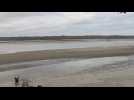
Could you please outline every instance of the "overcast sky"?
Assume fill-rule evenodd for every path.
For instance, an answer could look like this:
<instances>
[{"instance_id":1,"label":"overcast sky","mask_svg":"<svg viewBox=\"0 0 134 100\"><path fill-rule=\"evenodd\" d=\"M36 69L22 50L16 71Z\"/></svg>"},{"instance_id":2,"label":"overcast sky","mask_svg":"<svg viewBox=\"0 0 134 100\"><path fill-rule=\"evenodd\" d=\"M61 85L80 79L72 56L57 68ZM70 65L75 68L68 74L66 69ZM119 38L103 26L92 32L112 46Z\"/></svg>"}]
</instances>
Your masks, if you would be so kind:
<instances>
[{"instance_id":1,"label":"overcast sky","mask_svg":"<svg viewBox=\"0 0 134 100\"><path fill-rule=\"evenodd\" d=\"M0 36L43 36L62 35L108 35L134 35L134 14L133 12L129 12L125 14L121 14L118 12L0 12Z\"/></svg>"}]
</instances>

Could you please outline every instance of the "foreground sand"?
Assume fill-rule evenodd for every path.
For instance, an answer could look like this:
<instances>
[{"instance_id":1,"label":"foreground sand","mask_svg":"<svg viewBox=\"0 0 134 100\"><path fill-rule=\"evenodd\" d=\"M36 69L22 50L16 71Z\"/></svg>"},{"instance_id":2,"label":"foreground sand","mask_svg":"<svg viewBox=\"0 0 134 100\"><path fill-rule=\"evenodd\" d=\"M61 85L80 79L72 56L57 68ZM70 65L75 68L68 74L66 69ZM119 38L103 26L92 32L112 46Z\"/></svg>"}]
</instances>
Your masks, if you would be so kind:
<instances>
[{"instance_id":1,"label":"foreground sand","mask_svg":"<svg viewBox=\"0 0 134 100\"><path fill-rule=\"evenodd\" d=\"M38 63L33 64L33 62L21 64L19 64L15 67L23 67L23 65L35 65L37 67L26 68L14 70L8 70L0 73L0 86L14 86L13 83L13 78L15 75L19 75L22 77L20 78L25 77L33 81L33 86L37 86L39 84L49 87L58 86L70 86L68 87L75 86L120 86L118 87L125 86L134 86L134 66L133 68L134 62L134 56L122 56L120 57L111 57L99 58L83 59L84 62L82 64L81 60L74 60L70 61L66 60L61 60L59 64L53 63L54 65L49 66L49 64L47 64L47 61L38 62ZM95 64L92 62L98 63L97 65L93 65ZM86 59L87 65L85 62ZM65 62L65 63L62 62L66 61ZM2 66L2 65L0 66L1 68Z\"/></svg>"},{"instance_id":2,"label":"foreground sand","mask_svg":"<svg viewBox=\"0 0 134 100\"><path fill-rule=\"evenodd\" d=\"M115 46L117 47L110 47L100 48L102 47L94 48L83 48L67 49L62 49L52 50L48 50L34 51L22 52L7 54L0 54L0 64L14 63L19 62L29 61L42 60L52 59L67 58L89 58L100 57L104 57L121 56L126 56L134 54L134 47L130 46L120 47Z\"/></svg>"},{"instance_id":3,"label":"foreground sand","mask_svg":"<svg viewBox=\"0 0 134 100\"><path fill-rule=\"evenodd\" d=\"M69 73L66 75L62 74L59 76L55 76L58 74L63 71L63 72L64 73L68 71L66 69L64 72L63 70L64 68L59 70L55 69L49 69L51 68L55 68L55 66L49 67L48 65L48 71L46 68L46 65L43 65L45 68L44 70L42 67L37 67L39 63L38 63L34 65L31 61L31 65L29 64L25 64L13 66L9 66L9 69L7 65L11 63L15 63L29 61L56 59L71 58L78 58L82 59L89 58L98 58L119 56L121 57L125 56L134 55L134 47L132 46L127 46L119 47L115 46L117 47L108 47L102 48L104 47L92 48L86 48L68 49L50 50L34 51L26 52L22 52L7 54L0 54L0 86L13 86L13 78L16 74L19 75L25 76L30 78L34 77L33 78L35 84L33 85L41 84L44 86L134 86L134 66L133 68L134 62L134 57L127 57L130 59L124 58L127 60L125 62L124 60L119 63L108 64L101 66L99 66L95 69L87 68L91 66L85 65L87 69L72 73L70 73L74 67L79 67L77 66L73 66L68 70ZM129 59L132 62L129 65L128 63ZM62 68L63 66L58 65L58 67ZM70 68L70 65L65 67L69 68L68 67ZM2 68L3 64L5 66ZM115 59L119 59L121 58L117 58ZM35 66L35 70L34 68L33 66ZM100 61L100 60L101 59L97 60ZM65 60L61 61L62 62ZM103 61L106 62L108 61ZM35 75L36 77L33 76Z\"/></svg>"}]
</instances>

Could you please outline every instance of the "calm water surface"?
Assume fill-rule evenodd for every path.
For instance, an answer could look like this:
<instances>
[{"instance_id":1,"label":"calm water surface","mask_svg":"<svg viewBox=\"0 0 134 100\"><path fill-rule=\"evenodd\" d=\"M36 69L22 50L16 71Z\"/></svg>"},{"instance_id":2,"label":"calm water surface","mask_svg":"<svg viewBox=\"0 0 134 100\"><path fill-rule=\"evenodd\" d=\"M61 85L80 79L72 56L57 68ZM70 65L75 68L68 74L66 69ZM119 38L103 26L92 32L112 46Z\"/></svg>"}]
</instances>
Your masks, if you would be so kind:
<instances>
[{"instance_id":1,"label":"calm water surface","mask_svg":"<svg viewBox=\"0 0 134 100\"><path fill-rule=\"evenodd\" d=\"M134 40L84 40L82 41L63 41L53 42L55 41L51 42L14 42L4 43L0 43L0 54L7 53L13 53L18 52L29 51L44 50L60 49L78 48L96 47L104 47L119 46L134 46Z\"/></svg>"}]
</instances>

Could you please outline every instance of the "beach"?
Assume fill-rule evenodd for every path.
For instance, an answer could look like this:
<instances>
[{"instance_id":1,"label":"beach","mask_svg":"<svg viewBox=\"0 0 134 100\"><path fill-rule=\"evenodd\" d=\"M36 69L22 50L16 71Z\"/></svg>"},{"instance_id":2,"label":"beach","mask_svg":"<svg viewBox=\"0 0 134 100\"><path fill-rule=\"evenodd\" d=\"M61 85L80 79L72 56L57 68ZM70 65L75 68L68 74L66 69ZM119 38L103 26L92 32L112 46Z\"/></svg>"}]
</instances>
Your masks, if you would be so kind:
<instances>
[{"instance_id":1,"label":"beach","mask_svg":"<svg viewBox=\"0 0 134 100\"><path fill-rule=\"evenodd\" d=\"M134 84L134 70L133 66L134 62L134 56L123 56L119 57L107 57L99 58L79 59L67 59L47 60L42 60L30 62L17 63L13 64L5 64L0 66L2 68L8 68L4 70L1 69L0 76L0 87L6 86L7 87L14 87L14 82L13 80L14 76L18 75L21 77L19 78L29 79L32 83L33 86L41 85L47 87L96 87L103 87L108 86L113 87L118 86L116 87L133 86Z\"/></svg>"},{"instance_id":2,"label":"beach","mask_svg":"<svg viewBox=\"0 0 134 100\"><path fill-rule=\"evenodd\" d=\"M0 54L0 87L7 86L14 86L14 84L13 80L14 76L18 75L22 78L25 78L31 80L33 86L42 85L47 87L64 86L70 87L75 86L81 87L86 86L88 87L93 86L91 87L102 86L120 86L118 87L127 86L134 86L134 67L133 69L134 61L134 49L133 40L125 42L125 43L129 44L121 44L124 43L124 42L120 41L116 41L116 44L111 45L109 45L113 43L111 41L107 42L107 45L102 46L102 44L97 44L99 45L94 46L94 41L95 41L96 44L100 42L104 43L105 41L95 40L91 42L90 43L90 47L78 47L77 45L72 48L72 47L69 48L70 43L67 48L61 48L60 46L61 42L59 40L59 49L58 46L54 49L34 50L27 50L25 47L25 51L22 51L3 53ZM79 43L75 41L74 41L74 43ZM38 42L33 42L36 44ZM18 49L13 49L16 50Z\"/></svg>"},{"instance_id":3,"label":"beach","mask_svg":"<svg viewBox=\"0 0 134 100\"><path fill-rule=\"evenodd\" d=\"M14 63L19 62L29 61L44 60L53 59L70 58L88 58L101 57L105 57L120 56L124 56L133 55L134 53L134 47L111 47L107 48L84 48L70 49L66 49L50 50L33 51L15 53L7 54L0 54L0 64Z\"/></svg>"}]
</instances>

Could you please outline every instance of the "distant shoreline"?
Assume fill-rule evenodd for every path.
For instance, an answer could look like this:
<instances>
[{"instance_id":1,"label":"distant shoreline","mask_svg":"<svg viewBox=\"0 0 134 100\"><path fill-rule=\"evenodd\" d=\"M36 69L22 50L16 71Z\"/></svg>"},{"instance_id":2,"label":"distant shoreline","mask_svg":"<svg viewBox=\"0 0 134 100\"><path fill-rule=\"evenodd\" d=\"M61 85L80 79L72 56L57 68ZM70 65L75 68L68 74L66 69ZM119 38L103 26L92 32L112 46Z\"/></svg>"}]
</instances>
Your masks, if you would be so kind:
<instances>
[{"instance_id":1,"label":"distant shoreline","mask_svg":"<svg viewBox=\"0 0 134 100\"><path fill-rule=\"evenodd\" d=\"M88 39L64 39L60 40L62 39L56 40L52 39L54 40L50 39L51 40L47 39L49 40L10 40L4 41L0 41L0 43L4 43L15 42L59 42L57 41L61 42L59 41L66 41L64 42L68 41L66 42L79 41L83 41Z\"/></svg>"},{"instance_id":2,"label":"distant shoreline","mask_svg":"<svg viewBox=\"0 0 134 100\"><path fill-rule=\"evenodd\" d=\"M32 40L72 40L75 39L73 40L82 39L134 39L134 36L129 36L115 35L90 35L92 36L86 35L88 36L31 36L17 37L0 37L0 41L17 41Z\"/></svg>"}]
</instances>

